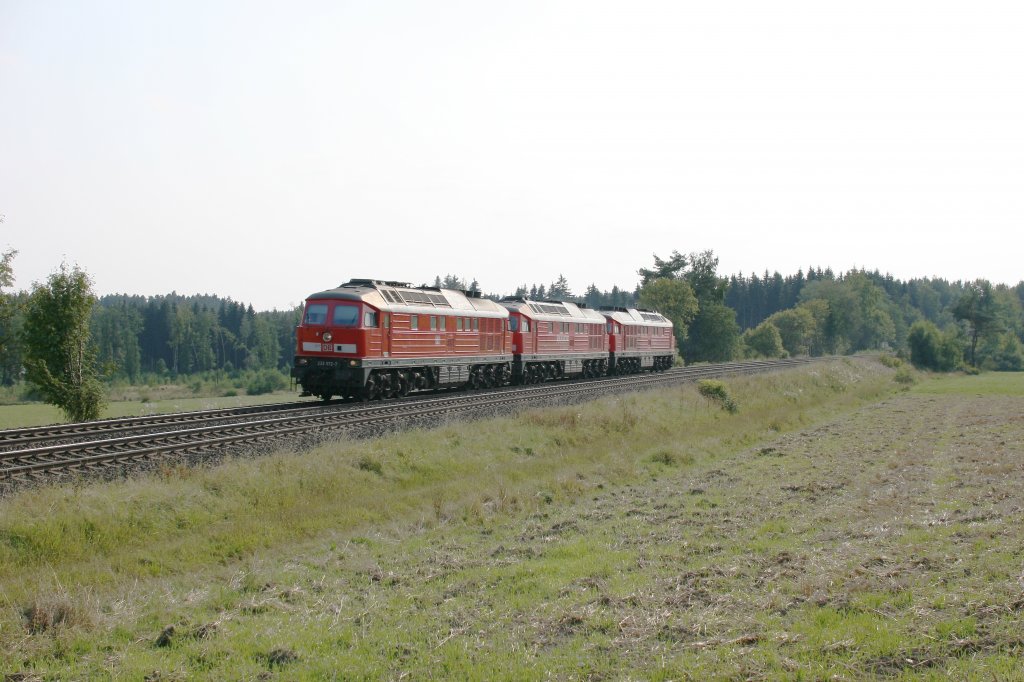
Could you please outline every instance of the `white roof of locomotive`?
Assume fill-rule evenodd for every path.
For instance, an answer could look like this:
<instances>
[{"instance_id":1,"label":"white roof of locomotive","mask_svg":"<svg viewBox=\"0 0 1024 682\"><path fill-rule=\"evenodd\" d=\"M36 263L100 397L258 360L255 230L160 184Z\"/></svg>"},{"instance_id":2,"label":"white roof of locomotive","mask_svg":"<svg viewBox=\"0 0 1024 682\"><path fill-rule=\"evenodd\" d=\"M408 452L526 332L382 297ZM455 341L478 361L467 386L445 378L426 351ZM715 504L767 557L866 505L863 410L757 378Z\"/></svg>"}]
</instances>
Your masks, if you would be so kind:
<instances>
[{"instance_id":1,"label":"white roof of locomotive","mask_svg":"<svg viewBox=\"0 0 1024 682\"><path fill-rule=\"evenodd\" d=\"M601 309L602 315L621 324L660 327L673 327L672 323L658 312L643 310L632 308L617 308L615 309Z\"/></svg>"},{"instance_id":2,"label":"white roof of locomotive","mask_svg":"<svg viewBox=\"0 0 1024 682\"><path fill-rule=\"evenodd\" d=\"M508 309L522 314L531 319L543 321L604 324L604 317L598 312L567 301L538 301L522 298L511 298L500 301L500 304Z\"/></svg>"},{"instance_id":3,"label":"white roof of locomotive","mask_svg":"<svg viewBox=\"0 0 1024 682\"><path fill-rule=\"evenodd\" d=\"M306 300L347 300L364 302L383 312L497 318L508 318L508 310L491 300L471 295L459 290L430 287L413 287L404 283L375 280L352 280L338 287L313 294Z\"/></svg>"}]
</instances>

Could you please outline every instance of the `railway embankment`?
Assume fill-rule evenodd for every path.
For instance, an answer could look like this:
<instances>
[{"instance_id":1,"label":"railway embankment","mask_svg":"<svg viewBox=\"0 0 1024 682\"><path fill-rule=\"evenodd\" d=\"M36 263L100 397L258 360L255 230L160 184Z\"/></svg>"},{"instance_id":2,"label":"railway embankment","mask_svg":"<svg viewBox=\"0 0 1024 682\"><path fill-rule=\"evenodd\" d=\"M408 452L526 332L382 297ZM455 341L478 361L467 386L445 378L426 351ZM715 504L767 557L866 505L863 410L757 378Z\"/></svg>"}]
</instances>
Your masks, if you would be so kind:
<instances>
[{"instance_id":1,"label":"railway embankment","mask_svg":"<svg viewBox=\"0 0 1024 682\"><path fill-rule=\"evenodd\" d=\"M179 679L197 677L317 679L322 677L495 679L624 677L850 675L1013 672L1020 648L1021 572L1020 445L1024 437L1020 394L990 386L927 381L910 390L893 381L894 371L868 359L850 359L723 381L739 410L727 413L687 384L472 423L461 423L196 468L172 467L126 480L24 490L0 501L0 660L7 675Z\"/></svg>"}]
</instances>

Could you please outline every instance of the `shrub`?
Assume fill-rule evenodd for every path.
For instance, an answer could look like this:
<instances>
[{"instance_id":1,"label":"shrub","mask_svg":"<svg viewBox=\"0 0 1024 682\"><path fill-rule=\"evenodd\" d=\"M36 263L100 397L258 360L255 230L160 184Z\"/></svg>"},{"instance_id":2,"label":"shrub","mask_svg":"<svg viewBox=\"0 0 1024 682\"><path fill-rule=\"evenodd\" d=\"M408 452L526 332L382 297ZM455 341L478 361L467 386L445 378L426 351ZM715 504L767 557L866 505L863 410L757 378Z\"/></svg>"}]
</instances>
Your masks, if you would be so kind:
<instances>
[{"instance_id":1,"label":"shrub","mask_svg":"<svg viewBox=\"0 0 1024 682\"><path fill-rule=\"evenodd\" d=\"M899 367L903 364L901 359L893 355L889 354L882 354L879 359L880 363L886 367L894 369Z\"/></svg>"},{"instance_id":2,"label":"shrub","mask_svg":"<svg viewBox=\"0 0 1024 682\"><path fill-rule=\"evenodd\" d=\"M897 370L894 376L894 381L904 386L908 386L914 384L917 380L914 374L910 368L906 366L900 366Z\"/></svg>"},{"instance_id":3,"label":"shrub","mask_svg":"<svg viewBox=\"0 0 1024 682\"><path fill-rule=\"evenodd\" d=\"M755 328L746 331L743 336L743 341L746 347L746 355L750 357L781 358L789 355L784 348L779 330L770 322L765 321Z\"/></svg>"},{"instance_id":4,"label":"shrub","mask_svg":"<svg viewBox=\"0 0 1024 682\"><path fill-rule=\"evenodd\" d=\"M649 461L667 466L675 466L677 462L675 455L671 452L661 448L650 456Z\"/></svg>"},{"instance_id":5,"label":"shrub","mask_svg":"<svg viewBox=\"0 0 1024 682\"><path fill-rule=\"evenodd\" d=\"M264 369L253 375L248 381L245 387L248 394L253 395L259 395L285 389L288 385L288 381L283 374L276 370L270 369Z\"/></svg>"},{"instance_id":6,"label":"shrub","mask_svg":"<svg viewBox=\"0 0 1024 682\"><path fill-rule=\"evenodd\" d=\"M930 322L920 321L911 326L908 336L908 345L910 349L910 358L913 365L918 368L939 371L952 371L959 365L962 359L962 350L960 344L954 335L941 333L936 326Z\"/></svg>"},{"instance_id":7,"label":"shrub","mask_svg":"<svg viewBox=\"0 0 1024 682\"><path fill-rule=\"evenodd\" d=\"M698 382L698 392L711 403L716 403L723 409L730 413L734 413L738 411L738 405L730 394L727 388L723 382L715 380L706 379Z\"/></svg>"},{"instance_id":8,"label":"shrub","mask_svg":"<svg viewBox=\"0 0 1024 682\"><path fill-rule=\"evenodd\" d=\"M363 455L358 461L357 465L360 470L371 472L379 475L383 475L382 463L368 455Z\"/></svg>"},{"instance_id":9,"label":"shrub","mask_svg":"<svg viewBox=\"0 0 1024 682\"><path fill-rule=\"evenodd\" d=\"M999 371L1021 371L1024 367L1024 347L1013 332L1007 332L993 339L977 352L983 357L979 364L985 369Z\"/></svg>"}]
</instances>

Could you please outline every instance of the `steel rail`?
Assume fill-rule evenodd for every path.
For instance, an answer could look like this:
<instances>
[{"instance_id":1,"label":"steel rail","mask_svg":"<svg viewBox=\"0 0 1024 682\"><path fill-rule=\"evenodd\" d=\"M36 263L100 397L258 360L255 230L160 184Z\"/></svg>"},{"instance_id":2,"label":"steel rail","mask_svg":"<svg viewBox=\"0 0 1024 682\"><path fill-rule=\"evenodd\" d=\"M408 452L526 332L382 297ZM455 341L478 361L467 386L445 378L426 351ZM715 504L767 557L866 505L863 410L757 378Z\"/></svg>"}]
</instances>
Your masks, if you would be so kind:
<instances>
[{"instance_id":1,"label":"steel rail","mask_svg":"<svg viewBox=\"0 0 1024 682\"><path fill-rule=\"evenodd\" d=\"M41 446L28 449L0 452L0 480L66 469L77 469L149 459L159 455L182 454L241 443L255 443L298 433L346 428L398 419L413 419L460 412L526 404L539 399L548 400L610 391L621 392L662 384L688 382L711 376L724 376L781 369L809 362L804 359L783 361L756 361L682 368L664 373L618 376L592 381L540 385L416 401L396 401L373 406L359 405L348 409L300 415L290 415L223 425L215 425L81 442Z\"/></svg>"},{"instance_id":2,"label":"steel rail","mask_svg":"<svg viewBox=\"0 0 1024 682\"><path fill-rule=\"evenodd\" d=\"M336 401L328 402L297 401L244 407L172 413L53 425L0 431L0 454L30 444L78 442L120 432L140 432L144 429L175 427L185 428L199 424L230 423L238 419L246 419L260 415L306 411L311 414L327 410L357 409L362 403ZM544 391L549 384L515 387L498 387L487 391ZM422 393L405 398L407 402L451 398L435 393ZM705 367L728 367L728 364L670 369L665 374L670 375L678 372L691 373ZM596 382L621 380L621 375L587 380L573 380ZM748 361L732 364L738 366L756 365L774 361Z\"/></svg>"},{"instance_id":3,"label":"steel rail","mask_svg":"<svg viewBox=\"0 0 1024 682\"><path fill-rule=\"evenodd\" d=\"M60 424L4 430L0 430L0 448L32 442L90 436L136 428L155 427L179 424L186 424L201 420L224 419L270 412L322 407L331 403L294 402L272 403L241 407L168 413Z\"/></svg>"}]
</instances>

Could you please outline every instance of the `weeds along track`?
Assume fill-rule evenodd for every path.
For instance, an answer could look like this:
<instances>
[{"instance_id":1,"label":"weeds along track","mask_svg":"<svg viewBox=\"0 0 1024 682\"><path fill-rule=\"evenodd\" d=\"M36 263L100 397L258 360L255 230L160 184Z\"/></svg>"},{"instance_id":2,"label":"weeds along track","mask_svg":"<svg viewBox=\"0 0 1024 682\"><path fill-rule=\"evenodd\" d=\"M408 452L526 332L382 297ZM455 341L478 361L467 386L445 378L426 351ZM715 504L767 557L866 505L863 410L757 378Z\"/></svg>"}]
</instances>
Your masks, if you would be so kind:
<instances>
[{"instance_id":1,"label":"weeds along track","mask_svg":"<svg viewBox=\"0 0 1024 682\"><path fill-rule=\"evenodd\" d=\"M285 443L303 445L316 443L343 432L362 438L409 426L431 426L451 419L504 414L523 407L580 402L600 396L710 378L778 370L807 363L807 358L770 361L749 361L673 369L668 372L477 391L463 391L377 403L286 403L245 408L169 414L0 432L0 493L27 483L85 473L115 474L127 467L169 460L204 461L232 451L244 452L279 447Z\"/></svg>"}]
</instances>

